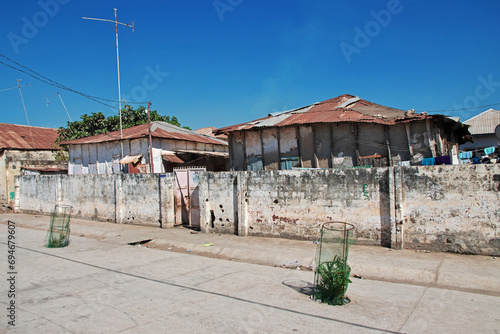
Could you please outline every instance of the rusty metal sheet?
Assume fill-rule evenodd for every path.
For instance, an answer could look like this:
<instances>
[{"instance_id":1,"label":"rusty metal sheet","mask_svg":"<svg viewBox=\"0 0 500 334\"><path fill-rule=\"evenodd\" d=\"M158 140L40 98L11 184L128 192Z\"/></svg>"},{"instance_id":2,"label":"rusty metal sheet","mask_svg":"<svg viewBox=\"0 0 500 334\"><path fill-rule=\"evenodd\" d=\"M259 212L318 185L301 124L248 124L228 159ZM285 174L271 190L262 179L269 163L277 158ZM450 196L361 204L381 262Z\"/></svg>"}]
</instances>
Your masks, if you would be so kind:
<instances>
[{"instance_id":1,"label":"rusty metal sheet","mask_svg":"<svg viewBox=\"0 0 500 334\"><path fill-rule=\"evenodd\" d=\"M226 141L214 137L196 133L192 131L176 127L172 125L169 127L156 123L165 123L163 122L153 122L151 128L152 137L177 140L181 140L204 143L227 146L228 145ZM134 139L148 137L148 124L142 124L122 130L122 136L120 136L120 131L116 131L84 138L77 139L69 141L61 142L61 144L68 145L85 144L107 142L120 140L120 138L127 139ZM164 129L171 129L174 131L168 131Z\"/></svg>"},{"instance_id":2,"label":"rusty metal sheet","mask_svg":"<svg viewBox=\"0 0 500 334\"><path fill-rule=\"evenodd\" d=\"M359 123L371 123L393 125L397 123L406 122L433 117L424 113L418 114L384 106L371 102L349 94L345 94L340 96L304 107L288 111L272 113L267 117L241 124L218 129L214 133L229 133L235 131L249 130L254 128L271 127L275 126L280 127L305 124L350 122Z\"/></svg>"},{"instance_id":3,"label":"rusty metal sheet","mask_svg":"<svg viewBox=\"0 0 500 334\"><path fill-rule=\"evenodd\" d=\"M0 123L0 148L7 149L28 149L51 150L57 149L60 147L55 143L57 136L58 129L52 128L46 128L30 126Z\"/></svg>"},{"instance_id":4,"label":"rusty metal sheet","mask_svg":"<svg viewBox=\"0 0 500 334\"><path fill-rule=\"evenodd\" d=\"M182 159L175 155L175 153L164 152L163 154L162 152L162 157L163 159L173 163L183 164L186 162L182 160Z\"/></svg>"}]
</instances>

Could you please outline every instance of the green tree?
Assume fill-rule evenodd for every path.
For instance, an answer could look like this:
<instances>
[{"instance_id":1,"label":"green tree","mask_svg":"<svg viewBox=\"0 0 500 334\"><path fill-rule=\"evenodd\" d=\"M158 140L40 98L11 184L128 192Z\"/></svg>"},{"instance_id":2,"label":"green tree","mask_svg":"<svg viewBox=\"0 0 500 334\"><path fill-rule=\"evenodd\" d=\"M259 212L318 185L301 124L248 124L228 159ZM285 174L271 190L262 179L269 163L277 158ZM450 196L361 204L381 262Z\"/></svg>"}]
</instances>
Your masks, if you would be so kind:
<instances>
[{"instance_id":1,"label":"green tree","mask_svg":"<svg viewBox=\"0 0 500 334\"><path fill-rule=\"evenodd\" d=\"M57 142L66 141L100 134L120 130L120 117L118 113L107 118L100 112L90 114L90 116L85 114L80 117L81 120L72 122L67 122L67 127L60 127L58 131L58 137ZM126 104L122 111L122 129L146 123L148 119L146 108L141 106L136 109ZM176 117L164 116L159 115L157 111L153 109L150 113L151 121L163 121L180 127L181 126ZM187 126L183 128L189 129Z\"/></svg>"}]
</instances>

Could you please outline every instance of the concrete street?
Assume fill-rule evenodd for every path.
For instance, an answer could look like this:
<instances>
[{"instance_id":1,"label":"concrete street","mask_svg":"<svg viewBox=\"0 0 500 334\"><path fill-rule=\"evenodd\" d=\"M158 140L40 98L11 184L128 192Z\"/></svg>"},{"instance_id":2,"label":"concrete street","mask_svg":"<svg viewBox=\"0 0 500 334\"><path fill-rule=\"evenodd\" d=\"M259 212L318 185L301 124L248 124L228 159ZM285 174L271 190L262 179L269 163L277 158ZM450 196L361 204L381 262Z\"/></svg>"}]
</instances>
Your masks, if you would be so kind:
<instances>
[{"instance_id":1,"label":"concrete street","mask_svg":"<svg viewBox=\"0 0 500 334\"><path fill-rule=\"evenodd\" d=\"M2 214L0 218L0 257L5 279L0 294L1 313L0 331L16 333L312 333L375 333L380 332L425 333L500 333L500 263L493 258L409 251L391 251L378 247L353 246L349 259L354 273L366 279L353 278L347 293L352 302L344 306L329 306L310 300L309 294L313 281L313 271L302 270L313 263L315 246L312 242L217 235L195 234L183 229L164 230L153 228L72 219L71 244L66 248L50 249L43 246L49 218L41 216ZM15 302L16 308L15 327L7 326L10 285L8 281L8 220L16 222L15 235ZM127 243L153 239L141 246ZM302 269L284 269L281 265Z\"/></svg>"}]
</instances>

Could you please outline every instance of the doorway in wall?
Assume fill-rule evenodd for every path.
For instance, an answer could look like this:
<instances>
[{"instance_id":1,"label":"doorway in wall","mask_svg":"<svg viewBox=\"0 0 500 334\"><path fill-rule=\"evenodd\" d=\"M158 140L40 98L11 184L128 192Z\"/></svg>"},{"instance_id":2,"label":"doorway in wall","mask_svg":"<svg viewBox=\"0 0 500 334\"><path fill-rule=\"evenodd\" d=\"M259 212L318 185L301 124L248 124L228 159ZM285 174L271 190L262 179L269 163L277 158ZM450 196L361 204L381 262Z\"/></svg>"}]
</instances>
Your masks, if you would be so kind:
<instances>
[{"instance_id":1,"label":"doorway in wall","mask_svg":"<svg viewBox=\"0 0 500 334\"><path fill-rule=\"evenodd\" d=\"M204 167L188 167L184 168L178 168L174 169L175 183L175 224L186 226L196 229L200 229L200 206L198 184L199 186L199 174L207 169Z\"/></svg>"}]
</instances>

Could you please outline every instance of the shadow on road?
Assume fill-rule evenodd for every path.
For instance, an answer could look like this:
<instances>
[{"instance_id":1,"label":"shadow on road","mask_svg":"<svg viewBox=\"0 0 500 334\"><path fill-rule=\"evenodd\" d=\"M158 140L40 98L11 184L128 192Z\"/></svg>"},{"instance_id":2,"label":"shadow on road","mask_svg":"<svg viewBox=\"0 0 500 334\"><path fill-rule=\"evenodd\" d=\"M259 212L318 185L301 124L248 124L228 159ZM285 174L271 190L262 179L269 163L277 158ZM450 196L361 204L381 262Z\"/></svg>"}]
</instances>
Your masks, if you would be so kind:
<instances>
[{"instance_id":1,"label":"shadow on road","mask_svg":"<svg viewBox=\"0 0 500 334\"><path fill-rule=\"evenodd\" d=\"M312 283L301 280L287 280L282 282L282 284L293 289L294 290L300 293L308 296L312 296L314 292L314 286Z\"/></svg>"}]
</instances>

